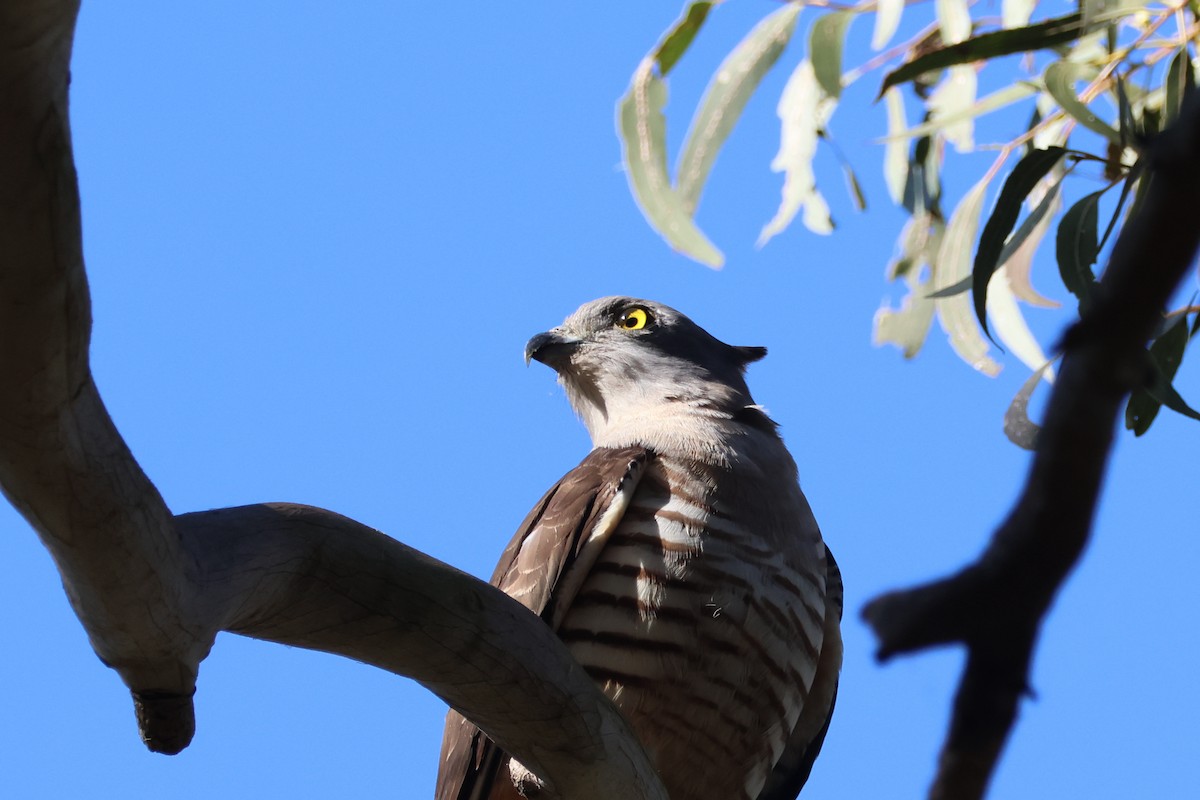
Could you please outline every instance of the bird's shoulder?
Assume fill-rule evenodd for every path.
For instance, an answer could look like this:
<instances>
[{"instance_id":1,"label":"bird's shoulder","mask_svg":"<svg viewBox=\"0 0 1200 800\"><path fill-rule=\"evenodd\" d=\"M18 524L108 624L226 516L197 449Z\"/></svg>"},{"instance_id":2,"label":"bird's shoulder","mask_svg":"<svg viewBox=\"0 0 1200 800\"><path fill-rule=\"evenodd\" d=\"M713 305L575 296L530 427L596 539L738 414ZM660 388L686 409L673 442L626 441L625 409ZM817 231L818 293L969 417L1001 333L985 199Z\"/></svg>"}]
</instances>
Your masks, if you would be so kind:
<instances>
[{"instance_id":1,"label":"bird's shoulder","mask_svg":"<svg viewBox=\"0 0 1200 800\"><path fill-rule=\"evenodd\" d=\"M589 546L609 533L627 506L647 465L655 458L655 453L643 444L619 447L596 447L574 468L553 485L532 508L505 549L490 581L539 615L546 612L552 595L561 600L561 580L577 563Z\"/></svg>"},{"instance_id":2,"label":"bird's shoulder","mask_svg":"<svg viewBox=\"0 0 1200 800\"><path fill-rule=\"evenodd\" d=\"M604 539L618 523L654 453L645 446L594 448L579 464L554 484L530 510L502 555L490 581L553 625L553 610L567 605ZM438 800L474 800L491 796L498 773L502 771L507 757L471 723L452 711L448 717L443 743L437 794Z\"/></svg>"}]
</instances>

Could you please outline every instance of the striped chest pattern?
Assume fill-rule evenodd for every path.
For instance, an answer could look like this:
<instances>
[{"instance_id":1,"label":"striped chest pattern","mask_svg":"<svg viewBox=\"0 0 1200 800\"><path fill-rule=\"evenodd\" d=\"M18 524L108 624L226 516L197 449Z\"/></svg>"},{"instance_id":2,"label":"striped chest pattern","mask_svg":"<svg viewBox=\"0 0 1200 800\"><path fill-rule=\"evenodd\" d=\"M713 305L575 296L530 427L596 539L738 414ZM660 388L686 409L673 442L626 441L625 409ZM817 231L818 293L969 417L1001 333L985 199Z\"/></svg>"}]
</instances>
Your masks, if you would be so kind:
<instances>
[{"instance_id":1,"label":"striped chest pattern","mask_svg":"<svg viewBox=\"0 0 1200 800\"><path fill-rule=\"evenodd\" d=\"M815 525L796 524L812 518L799 490L775 480L748 480L731 470L655 456L645 470L618 525L608 535L575 595L564 607L553 609L550 620L575 656L630 719L663 771L673 797L754 797L783 748L813 680L824 617L824 549ZM779 523L776 530L752 530L727 508L747 508L747 502L771 506L771 513L757 513L755 518ZM745 764L745 772L731 775L728 764Z\"/></svg>"}]
</instances>

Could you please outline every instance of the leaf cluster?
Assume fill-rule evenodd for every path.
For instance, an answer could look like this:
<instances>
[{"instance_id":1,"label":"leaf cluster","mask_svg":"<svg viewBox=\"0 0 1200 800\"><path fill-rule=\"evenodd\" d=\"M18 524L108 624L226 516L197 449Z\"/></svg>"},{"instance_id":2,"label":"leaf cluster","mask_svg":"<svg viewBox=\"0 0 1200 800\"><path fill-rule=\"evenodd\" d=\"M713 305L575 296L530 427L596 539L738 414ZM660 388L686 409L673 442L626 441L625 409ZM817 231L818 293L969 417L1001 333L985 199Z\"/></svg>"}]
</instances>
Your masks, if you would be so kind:
<instances>
[{"instance_id":1,"label":"leaf cluster","mask_svg":"<svg viewBox=\"0 0 1200 800\"><path fill-rule=\"evenodd\" d=\"M874 340L899 346L908 358L920 351L936 314L958 356L987 376L1000 372L990 345L1000 345L1049 382L1054 378L1052 363L1026 323L1020 304L1053 308L1059 304L1036 291L1029 280L1035 255L1055 224L1054 248L1059 278L1082 315L1087 310L1104 247L1146 191L1142 158L1145 143L1178 115L1184 96L1195 88L1194 50L1200 31L1195 0L1166 4L1152 0L1081 0L1074 13L1033 21L1033 0L1003 0L999 19L985 17L967 0L934 0L934 20L910 39L891 47L909 0L864 0L847 7L824 6L809 28L807 51L796 60L779 100L780 146L770 168L784 174L779 208L759 233L760 246L785 230L799 213L808 230L826 235L834 230L829 207L811 167L846 85L878 74L888 133L883 141L883 172L891 199L909 213L888 278L906 282L908 292L898 309L886 305L875 315ZM693 1L638 67L618 108L618 130L632 193L650 223L675 250L717 269L725 258L694 221L699 199L719 152L764 76L778 63L794 37L805 2L777 3L720 63L693 115L673 177L667 167L666 122L667 79L718 5ZM1129 399L1126 425L1137 434L1145 433L1161 405L1200 419L1170 384L1200 323L1200 313L1191 306L1164 314L1164 323L1148 351L1151 379ZM974 152L976 119L1019 104L1027 107L1029 124L1001 144L992 166L953 204L946 200L942 178L948 151ZM842 61L847 31L856 18L873 14L872 58L848 71ZM978 97L978 73L988 68L1017 71L1019 77L993 93ZM1063 208L1068 187L1090 179L1104 185ZM867 205L857 175L838 152L856 207ZM1038 380L1025 384L1009 413L1020 417ZM1037 428L1023 419L1024 436L1010 438L1028 447ZM921 122L910 127L906 115L914 102L920 106ZM980 229L986 200L996 197Z\"/></svg>"}]
</instances>

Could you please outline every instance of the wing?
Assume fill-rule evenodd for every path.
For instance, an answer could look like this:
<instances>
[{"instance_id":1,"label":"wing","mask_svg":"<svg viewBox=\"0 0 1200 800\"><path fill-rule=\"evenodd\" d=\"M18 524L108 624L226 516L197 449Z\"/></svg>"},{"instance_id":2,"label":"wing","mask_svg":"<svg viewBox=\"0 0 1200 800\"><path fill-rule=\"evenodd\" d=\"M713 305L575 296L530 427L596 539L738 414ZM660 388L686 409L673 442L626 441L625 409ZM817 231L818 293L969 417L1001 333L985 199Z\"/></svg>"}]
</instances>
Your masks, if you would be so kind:
<instances>
[{"instance_id":1,"label":"wing","mask_svg":"<svg viewBox=\"0 0 1200 800\"><path fill-rule=\"evenodd\" d=\"M597 448L547 492L526 517L502 555L490 582L556 627L605 543L624 513L651 454L643 447ZM511 787L492 785L507 756L473 725L452 709L447 716L435 793L436 800L484 800Z\"/></svg>"},{"instance_id":2,"label":"wing","mask_svg":"<svg viewBox=\"0 0 1200 800\"><path fill-rule=\"evenodd\" d=\"M824 638L816 672L808 697L790 737L780 758L756 800L795 800L808 778L828 729L835 703L842 657L842 645L840 626L843 604L843 585L840 571L830 551L826 546L826 609Z\"/></svg>"}]
</instances>

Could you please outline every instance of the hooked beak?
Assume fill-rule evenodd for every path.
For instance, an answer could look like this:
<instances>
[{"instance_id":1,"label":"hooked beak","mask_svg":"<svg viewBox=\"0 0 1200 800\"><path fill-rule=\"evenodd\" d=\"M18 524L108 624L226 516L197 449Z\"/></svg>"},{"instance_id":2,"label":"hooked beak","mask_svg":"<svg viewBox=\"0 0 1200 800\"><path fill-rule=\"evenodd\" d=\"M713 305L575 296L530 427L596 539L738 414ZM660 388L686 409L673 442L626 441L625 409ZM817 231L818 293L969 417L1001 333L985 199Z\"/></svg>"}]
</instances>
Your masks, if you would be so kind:
<instances>
[{"instance_id":1,"label":"hooked beak","mask_svg":"<svg viewBox=\"0 0 1200 800\"><path fill-rule=\"evenodd\" d=\"M524 353L526 365L532 360L537 360L557 370L583 340L565 333L560 328L535 335L527 342Z\"/></svg>"}]
</instances>

